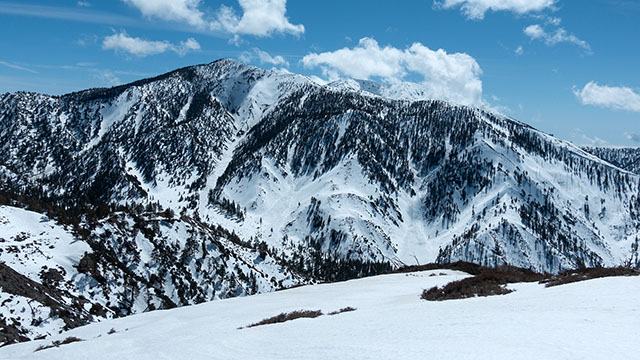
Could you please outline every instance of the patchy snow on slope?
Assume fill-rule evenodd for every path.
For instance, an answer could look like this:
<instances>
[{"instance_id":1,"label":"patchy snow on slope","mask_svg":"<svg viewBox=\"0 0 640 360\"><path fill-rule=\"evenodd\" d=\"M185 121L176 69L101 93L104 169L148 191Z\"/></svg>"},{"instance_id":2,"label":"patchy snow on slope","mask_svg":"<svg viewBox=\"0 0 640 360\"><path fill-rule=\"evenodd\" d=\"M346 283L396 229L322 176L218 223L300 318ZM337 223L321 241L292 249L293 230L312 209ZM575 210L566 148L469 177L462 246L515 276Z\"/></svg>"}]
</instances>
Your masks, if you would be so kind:
<instances>
[{"instance_id":1,"label":"patchy snow on slope","mask_svg":"<svg viewBox=\"0 0 640 360\"><path fill-rule=\"evenodd\" d=\"M447 269L405 274L385 275L339 283L308 286L269 294L230 299L170 310L153 312L81 327L50 339L8 346L0 349L0 358L15 359L151 359L166 358L211 359L378 359L393 358L416 359L632 359L637 353L636 330L640 322L635 314L640 311L640 278L604 278L549 288L535 283L509 285L517 291L507 295L430 303L419 298L422 289L445 284L468 275ZM249 328L241 328L280 313L296 310L320 310L326 315L311 319L301 319ZM80 337L83 341L34 352L35 348L70 336ZM351 306L357 310L334 315L325 314Z\"/></svg>"},{"instance_id":2,"label":"patchy snow on slope","mask_svg":"<svg viewBox=\"0 0 640 360\"><path fill-rule=\"evenodd\" d=\"M90 251L90 247L84 242L78 241L68 230L41 214L17 208L0 205L0 260L11 265L13 269L26 276L35 280L39 279L39 273L44 269L57 269L62 273L66 280L71 280L72 276L76 271L73 265L77 264L84 253Z\"/></svg>"}]
</instances>

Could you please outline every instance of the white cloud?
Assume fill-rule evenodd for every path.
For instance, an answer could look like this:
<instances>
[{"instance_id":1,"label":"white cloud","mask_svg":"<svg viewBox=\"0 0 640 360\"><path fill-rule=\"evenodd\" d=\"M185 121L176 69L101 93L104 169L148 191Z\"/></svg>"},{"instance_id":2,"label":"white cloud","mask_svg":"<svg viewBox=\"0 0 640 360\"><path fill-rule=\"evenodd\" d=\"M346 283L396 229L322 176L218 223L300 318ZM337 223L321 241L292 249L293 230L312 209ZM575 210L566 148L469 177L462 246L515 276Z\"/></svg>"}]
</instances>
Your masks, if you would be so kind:
<instances>
[{"instance_id":1,"label":"white cloud","mask_svg":"<svg viewBox=\"0 0 640 360\"><path fill-rule=\"evenodd\" d=\"M238 0L240 6L243 12L242 16L238 16L232 8L223 5L219 11L216 21L211 23L212 30L221 30L232 34L239 35L269 36L275 33L287 33L298 36L304 33L305 30L303 25L293 25L286 16L286 0Z\"/></svg>"},{"instance_id":2,"label":"white cloud","mask_svg":"<svg viewBox=\"0 0 640 360\"><path fill-rule=\"evenodd\" d=\"M626 139L637 143L640 143L640 134L632 133L625 132L624 134Z\"/></svg>"},{"instance_id":3,"label":"white cloud","mask_svg":"<svg viewBox=\"0 0 640 360\"><path fill-rule=\"evenodd\" d=\"M552 8L557 0L445 0L441 1L434 1L434 7L447 9L457 7L459 7L465 16L470 19L480 20L483 19L487 11L510 11L518 14L522 14L541 11L547 9Z\"/></svg>"},{"instance_id":4,"label":"white cloud","mask_svg":"<svg viewBox=\"0 0 640 360\"><path fill-rule=\"evenodd\" d=\"M524 52L523 48L521 45L517 47L514 51L517 55L522 55Z\"/></svg>"},{"instance_id":5,"label":"white cloud","mask_svg":"<svg viewBox=\"0 0 640 360\"><path fill-rule=\"evenodd\" d=\"M107 86L110 87L119 85L122 83L120 79L111 71L107 70L103 70L105 71L100 71L96 74L96 78L101 82L103 86Z\"/></svg>"},{"instance_id":6,"label":"white cloud","mask_svg":"<svg viewBox=\"0 0 640 360\"><path fill-rule=\"evenodd\" d=\"M199 51L201 48L199 43L193 38L188 38L187 40L182 42L177 46L172 46L172 50L176 52L179 56L183 56L190 52L195 51Z\"/></svg>"},{"instance_id":7,"label":"white cloud","mask_svg":"<svg viewBox=\"0 0 640 360\"><path fill-rule=\"evenodd\" d=\"M237 36L246 35L251 35L263 37L270 36L275 33L299 35L305 33L304 25L293 25L286 16L286 0L237 0L242 12L241 16L231 7L222 5L213 19L209 17L201 10L202 0L122 0L139 9L144 16L157 18L169 21L183 22L202 30L206 29L223 32Z\"/></svg>"},{"instance_id":8,"label":"white cloud","mask_svg":"<svg viewBox=\"0 0 640 360\"><path fill-rule=\"evenodd\" d=\"M640 143L640 134L632 133L625 132L624 134L626 139L637 143Z\"/></svg>"},{"instance_id":9,"label":"white cloud","mask_svg":"<svg viewBox=\"0 0 640 360\"><path fill-rule=\"evenodd\" d=\"M2 65L13 69L18 70L24 71L32 73L38 73L37 71L18 65L3 61L0 61L0 65Z\"/></svg>"},{"instance_id":10,"label":"white cloud","mask_svg":"<svg viewBox=\"0 0 640 360\"><path fill-rule=\"evenodd\" d=\"M524 29L524 33L530 37L534 39L543 39L548 35L545 31L541 26L536 24L537 25L531 25Z\"/></svg>"},{"instance_id":11,"label":"white cloud","mask_svg":"<svg viewBox=\"0 0 640 360\"><path fill-rule=\"evenodd\" d=\"M640 94L627 87L621 87L603 86L599 85L595 82L591 81L585 85L583 89L574 89L573 92L583 104L596 106L620 110L624 110L636 112L640 112Z\"/></svg>"},{"instance_id":12,"label":"white cloud","mask_svg":"<svg viewBox=\"0 0 640 360\"><path fill-rule=\"evenodd\" d=\"M159 18L165 20L181 22L185 22L190 25L200 28L205 27L206 23L203 17L204 13L198 8L201 2L200 0L122 0L125 2L139 9L144 16Z\"/></svg>"},{"instance_id":13,"label":"white cloud","mask_svg":"<svg viewBox=\"0 0 640 360\"><path fill-rule=\"evenodd\" d=\"M190 38L177 45L171 43L167 41L150 41L135 37L130 37L125 31L105 37L102 44L102 48L106 50L123 51L134 56L143 57L159 54L168 51L172 51L181 56L185 56L188 52L200 50L200 45L195 39Z\"/></svg>"},{"instance_id":14,"label":"white cloud","mask_svg":"<svg viewBox=\"0 0 640 360\"><path fill-rule=\"evenodd\" d=\"M365 80L377 77L388 83L398 83L404 81L410 74L419 75L426 94L435 99L443 99L464 104L482 104L482 83L479 77L482 71L474 58L464 53L449 54L441 49L434 51L419 43L412 44L409 48L401 49L389 46L380 47L376 40L369 38L362 38L355 47L340 49L332 52L316 53L310 53L303 58L302 62L306 68L319 67L325 76L333 80L343 76Z\"/></svg>"},{"instance_id":15,"label":"white cloud","mask_svg":"<svg viewBox=\"0 0 640 360\"><path fill-rule=\"evenodd\" d=\"M562 42L567 42L575 44L581 47L587 51L587 52L591 52L591 48L589 44L585 41L580 39L574 35L569 33L563 28L559 28L552 32L548 32L540 25L536 24L528 26L524 29L524 33L532 39L544 41L547 45L552 46Z\"/></svg>"},{"instance_id":16,"label":"white cloud","mask_svg":"<svg viewBox=\"0 0 640 360\"><path fill-rule=\"evenodd\" d=\"M556 17L547 17L546 22L548 24L556 26L559 26L562 21L560 18Z\"/></svg>"},{"instance_id":17,"label":"white cloud","mask_svg":"<svg viewBox=\"0 0 640 360\"><path fill-rule=\"evenodd\" d=\"M579 128L575 128L571 133L572 138L573 138L575 143L579 145L585 146L589 146L604 147L610 145L607 141L597 136L589 136L583 132L583 130Z\"/></svg>"},{"instance_id":18,"label":"white cloud","mask_svg":"<svg viewBox=\"0 0 640 360\"><path fill-rule=\"evenodd\" d=\"M253 48L251 52L245 52L240 55L239 59L245 63L249 63L256 59L262 64L270 64L275 66L279 66L288 67L289 63L283 57L279 55L273 56L266 52L257 48Z\"/></svg>"},{"instance_id":19,"label":"white cloud","mask_svg":"<svg viewBox=\"0 0 640 360\"><path fill-rule=\"evenodd\" d=\"M78 6L83 7L89 7L92 5L87 1L78 1L77 4Z\"/></svg>"}]
</instances>

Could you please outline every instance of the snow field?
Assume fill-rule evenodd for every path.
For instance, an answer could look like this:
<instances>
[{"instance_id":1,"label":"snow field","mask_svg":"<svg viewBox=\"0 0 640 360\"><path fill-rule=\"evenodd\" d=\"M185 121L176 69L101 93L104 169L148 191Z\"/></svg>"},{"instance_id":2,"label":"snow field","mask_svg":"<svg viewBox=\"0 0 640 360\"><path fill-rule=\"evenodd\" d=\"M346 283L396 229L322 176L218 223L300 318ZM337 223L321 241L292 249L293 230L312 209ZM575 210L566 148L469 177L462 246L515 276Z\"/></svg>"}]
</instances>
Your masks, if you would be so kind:
<instances>
[{"instance_id":1,"label":"snow field","mask_svg":"<svg viewBox=\"0 0 640 360\"><path fill-rule=\"evenodd\" d=\"M449 270L436 270L407 274L385 275L339 283L308 286L274 293L224 300L176 309L147 313L85 326L46 340L13 345L0 349L1 359L203 359L383 359L387 358L424 359L632 359L637 351L637 339L635 331L640 323L640 278L605 278L549 288L534 283L510 285L517 290L509 295L440 302L427 302L419 298L422 289L463 278L466 274ZM242 329L238 328L284 312L299 310L322 310L325 314L347 306L356 307L357 311ZM85 340L56 348L33 352L38 346L74 335ZM107 334L112 328L117 332L111 335Z\"/></svg>"}]
</instances>

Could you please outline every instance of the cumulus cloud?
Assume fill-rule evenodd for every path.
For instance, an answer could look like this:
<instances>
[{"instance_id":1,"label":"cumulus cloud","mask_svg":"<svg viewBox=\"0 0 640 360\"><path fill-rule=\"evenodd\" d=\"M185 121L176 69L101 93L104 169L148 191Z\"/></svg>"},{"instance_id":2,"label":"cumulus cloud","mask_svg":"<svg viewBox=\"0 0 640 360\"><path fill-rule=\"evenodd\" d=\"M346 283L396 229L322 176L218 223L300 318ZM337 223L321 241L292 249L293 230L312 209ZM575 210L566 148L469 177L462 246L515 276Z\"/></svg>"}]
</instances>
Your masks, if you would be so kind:
<instances>
[{"instance_id":1,"label":"cumulus cloud","mask_svg":"<svg viewBox=\"0 0 640 360\"><path fill-rule=\"evenodd\" d=\"M286 16L286 0L238 0L240 6L243 12L242 16L238 16L234 9L223 5L218 13L217 19L210 24L213 30L222 30L232 34L241 35L269 36L275 33L287 33L298 36L304 33L305 30L303 25L293 25Z\"/></svg>"},{"instance_id":2,"label":"cumulus cloud","mask_svg":"<svg viewBox=\"0 0 640 360\"><path fill-rule=\"evenodd\" d=\"M541 25L535 24L529 26L524 29L524 33L532 39L544 41L547 45L552 46L562 42L567 42L572 43L581 47L587 51L587 52L591 52L591 48L589 44L585 41L580 39L574 35L569 33L563 28L559 28L552 32L547 32Z\"/></svg>"},{"instance_id":3,"label":"cumulus cloud","mask_svg":"<svg viewBox=\"0 0 640 360\"><path fill-rule=\"evenodd\" d=\"M640 112L640 94L627 87L618 87L598 85L596 82L592 81L585 85L582 89L574 89L573 91L576 97L584 104L620 110L624 110L636 112Z\"/></svg>"},{"instance_id":4,"label":"cumulus cloud","mask_svg":"<svg viewBox=\"0 0 640 360\"><path fill-rule=\"evenodd\" d=\"M470 19L479 20L483 19L487 11L510 11L518 14L522 14L541 11L547 9L552 8L556 0L445 0L441 1L434 1L434 7L447 9L452 8L459 7L465 16Z\"/></svg>"},{"instance_id":5,"label":"cumulus cloud","mask_svg":"<svg viewBox=\"0 0 640 360\"><path fill-rule=\"evenodd\" d=\"M262 37L270 36L276 33L298 35L305 33L303 24L293 25L286 16L286 0L237 0L243 14L238 14L234 8L222 5L214 16L210 17L201 10L202 0L122 0L139 9L144 16L157 18L170 21L183 22L201 30L209 30L225 32L236 36L245 35L252 35Z\"/></svg>"},{"instance_id":6,"label":"cumulus cloud","mask_svg":"<svg viewBox=\"0 0 640 360\"><path fill-rule=\"evenodd\" d=\"M190 25L201 28L205 27L206 23L203 12L199 10L200 0L122 0L125 2L137 8L144 16L157 18L170 21L185 22Z\"/></svg>"},{"instance_id":7,"label":"cumulus cloud","mask_svg":"<svg viewBox=\"0 0 640 360\"><path fill-rule=\"evenodd\" d=\"M517 55L522 55L524 52L523 48L521 45L517 47L514 51Z\"/></svg>"},{"instance_id":8,"label":"cumulus cloud","mask_svg":"<svg viewBox=\"0 0 640 360\"><path fill-rule=\"evenodd\" d=\"M420 78L426 94L435 99L443 99L465 104L480 104L482 100L482 83L479 77L482 71L474 58L464 53L449 54L442 49L432 50L420 43L415 43L404 50L389 46L381 47L375 39L369 38L362 38L354 48L345 48L330 52L308 54L301 61L306 68L320 68L325 76L333 80L343 76L365 80L373 78L379 78L388 83L398 83L404 81L411 75L416 75Z\"/></svg>"},{"instance_id":9,"label":"cumulus cloud","mask_svg":"<svg viewBox=\"0 0 640 360\"><path fill-rule=\"evenodd\" d=\"M163 53L167 51L172 51L181 56L185 56L188 52L200 50L200 45L195 39L191 38L176 45L166 41L150 41L135 37L130 37L125 31L105 37L102 44L102 49L107 50L121 51L139 57L144 57Z\"/></svg>"},{"instance_id":10,"label":"cumulus cloud","mask_svg":"<svg viewBox=\"0 0 640 360\"><path fill-rule=\"evenodd\" d=\"M269 53L258 48L253 48L251 52L245 52L240 55L239 59L244 62L247 63L251 62L256 59L262 64L270 64L275 66L279 66L288 67L289 63L283 57L279 55L273 56L269 54Z\"/></svg>"}]
</instances>

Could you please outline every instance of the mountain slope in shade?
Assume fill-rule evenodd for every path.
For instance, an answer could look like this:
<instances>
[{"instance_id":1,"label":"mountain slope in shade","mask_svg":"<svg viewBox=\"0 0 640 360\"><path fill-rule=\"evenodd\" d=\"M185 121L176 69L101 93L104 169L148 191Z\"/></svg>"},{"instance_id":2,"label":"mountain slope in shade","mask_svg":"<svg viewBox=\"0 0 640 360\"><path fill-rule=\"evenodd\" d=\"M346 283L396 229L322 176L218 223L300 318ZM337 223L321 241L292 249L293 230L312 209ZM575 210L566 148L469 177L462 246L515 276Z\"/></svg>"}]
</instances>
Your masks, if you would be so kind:
<instances>
[{"instance_id":1,"label":"mountain slope in shade","mask_svg":"<svg viewBox=\"0 0 640 360\"><path fill-rule=\"evenodd\" d=\"M201 359L251 359L316 359L339 358L359 359L386 358L422 359L426 357L477 359L543 359L556 358L579 359L633 359L637 351L637 317L631 315L639 311L640 280L636 277L604 278L548 288L536 283L507 285L516 291L507 295L435 302L421 300L419 296L423 289L442 285L468 275L450 270L437 270L424 272L378 276L338 283L309 286L268 294L230 299L165 311L148 313L86 326L45 340L0 348L0 357L14 359L153 359L159 357ZM242 328L269 317L297 310L321 310L325 315L248 328ZM71 336L84 340L34 352L39 347L63 340ZM356 310L332 315L327 314L350 306Z\"/></svg>"}]
</instances>

